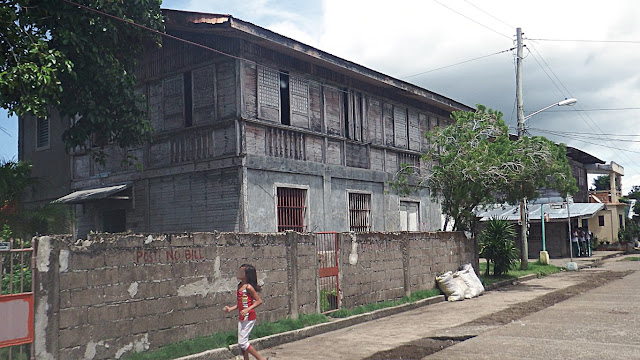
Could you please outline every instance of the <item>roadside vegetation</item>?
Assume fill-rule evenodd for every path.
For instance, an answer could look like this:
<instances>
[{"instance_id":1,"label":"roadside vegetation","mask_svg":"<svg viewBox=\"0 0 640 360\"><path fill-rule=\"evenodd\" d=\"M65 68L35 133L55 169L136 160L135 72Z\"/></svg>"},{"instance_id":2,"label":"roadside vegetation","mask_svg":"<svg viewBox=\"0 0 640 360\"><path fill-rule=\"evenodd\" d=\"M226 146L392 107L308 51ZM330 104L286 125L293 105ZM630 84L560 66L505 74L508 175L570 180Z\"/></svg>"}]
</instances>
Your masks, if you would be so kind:
<instances>
[{"instance_id":1,"label":"roadside vegetation","mask_svg":"<svg viewBox=\"0 0 640 360\"><path fill-rule=\"evenodd\" d=\"M640 257L627 257L621 260L625 261L640 261Z\"/></svg>"},{"instance_id":2,"label":"roadside vegetation","mask_svg":"<svg viewBox=\"0 0 640 360\"><path fill-rule=\"evenodd\" d=\"M165 346L153 351L138 353L133 353L122 358L126 360L167 360L198 353L213 349L224 348L237 343L237 329L232 331L220 332L207 336L199 337ZM275 322L267 322L256 325L252 332L252 339L255 339L293 330L330 321L325 315L319 314L311 314L309 315L300 315L298 319L282 319Z\"/></svg>"},{"instance_id":3,"label":"roadside vegetation","mask_svg":"<svg viewBox=\"0 0 640 360\"><path fill-rule=\"evenodd\" d=\"M487 269L487 263L483 262L479 263L479 277L485 286L490 285L505 280L514 280L520 277L531 274L535 274L540 277L560 272L563 268L552 265L545 265L537 261L536 262L530 263L527 270L520 270L519 267L520 266L519 261L515 263L513 268L500 275L494 275L488 276L486 275Z\"/></svg>"},{"instance_id":4,"label":"roadside vegetation","mask_svg":"<svg viewBox=\"0 0 640 360\"><path fill-rule=\"evenodd\" d=\"M252 340L327 322L332 318L343 318L368 312L421 300L441 294L439 288L414 292L410 297L404 297L395 301L387 301L359 306L352 309L341 309L327 315L319 314L300 315L298 319L282 319L275 322L267 322L256 325L252 332ZM122 358L126 360L168 360L217 348L224 348L237 343L237 330L221 332L168 345L153 351L138 353L133 353Z\"/></svg>"},{"instance_id":5,"label":"roadside vegetation","mask_svg":"<svg viewBox=\"0 0 640 360\"><path fill-rule=\"evenodd\" d=\"M413 292L410 297L405 296L398 300L392 301L386 301L361 305L351 309L344 309L344 308L328 314L331 318L345 318L350 316L357 315L381 309L395 306L413 302L435 296L440 295L441 291L436 288L433 289Z\"/></svg>"}]
</instances>

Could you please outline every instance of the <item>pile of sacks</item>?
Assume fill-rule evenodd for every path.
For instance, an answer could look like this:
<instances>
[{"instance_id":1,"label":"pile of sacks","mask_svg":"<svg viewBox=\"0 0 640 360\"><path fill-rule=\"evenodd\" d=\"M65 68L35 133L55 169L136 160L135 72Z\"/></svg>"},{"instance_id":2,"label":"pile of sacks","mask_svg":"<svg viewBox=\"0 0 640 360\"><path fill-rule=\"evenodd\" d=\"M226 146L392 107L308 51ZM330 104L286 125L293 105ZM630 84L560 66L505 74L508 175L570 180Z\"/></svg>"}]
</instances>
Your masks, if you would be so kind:
<instances>
[{"instance_id":1,"label":"pile of sacks","mask_svg":"<svg viewBox=\"0 0 640 360\"><path fill-rule=\"evenodd\" d=\"M455 272L449 271L441 275L436 277L436 281L441 291L445 293L447 300L451 302L460 300L469 299L481 295L485 290L483 284L476 274L471 264L465 264L461 266L461 270Z\"/></svg>"}]
</instances>

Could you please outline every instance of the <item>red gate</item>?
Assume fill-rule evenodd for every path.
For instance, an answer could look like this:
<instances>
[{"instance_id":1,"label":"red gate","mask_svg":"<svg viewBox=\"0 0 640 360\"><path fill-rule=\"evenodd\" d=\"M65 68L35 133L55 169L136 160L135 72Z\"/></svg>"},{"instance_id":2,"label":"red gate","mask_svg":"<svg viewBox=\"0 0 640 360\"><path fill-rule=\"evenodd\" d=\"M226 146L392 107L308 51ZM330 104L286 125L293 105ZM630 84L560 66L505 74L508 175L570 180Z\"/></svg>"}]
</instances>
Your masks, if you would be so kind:
<instances>
[{"instance_id":1,"label":"red gate","mask_svg":"<svg viewBox=\"0 0 640 360\"><path fill-rule=\"evenodd\" d=\"M320 312L326 313L340 309L340 296L338 270L338 239L337 232L320 232L316 234L316 243L318 260L319 274L319 282Z\"/></svg>"},{"instance_id":2,"label":"red gate","mask_svg":"<svg viewBox=\"0 0 640 360\"><path fill-rule=\"evenodd\" d=\"M9 241L0 241L0 317L3 326L0 326L0 359L26 359L31 357L34 334L34 303L32 270L33 258L33 249L28 241L13 240Z\"/></svg>"}]
</instances>

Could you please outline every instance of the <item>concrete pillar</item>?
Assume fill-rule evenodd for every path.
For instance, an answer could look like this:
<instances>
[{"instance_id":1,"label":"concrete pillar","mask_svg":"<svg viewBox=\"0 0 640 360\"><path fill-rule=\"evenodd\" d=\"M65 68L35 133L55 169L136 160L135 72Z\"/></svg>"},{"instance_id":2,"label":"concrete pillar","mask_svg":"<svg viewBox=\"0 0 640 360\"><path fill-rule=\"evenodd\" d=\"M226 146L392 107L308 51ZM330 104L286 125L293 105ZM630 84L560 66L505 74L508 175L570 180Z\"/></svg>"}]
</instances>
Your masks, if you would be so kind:
<instances>
[{"instance_id":1,"label":"concrete pillar","mask_svg":"<svg viewBox=\"0 0 640 360\"><path fill-rule=\"evenodd\" d=\"M298 308L299 308L298 295L298 263L297 259L298 255L297 246L297 238L296 233L289 231L287 234L286 244L287 248L287 261L289 265L288 274L288 282L290 295L289 304L289 316L293 319L297 319L299 315Z\"/></svg>"},{"instance_id":2,"label":"concrete pillar","mask_svg":"<svg viewBox=\"0 0 640 360\"><path fill-rule=\"evenodd\" d=\"M59 243L48 236L34 237L31 242L36 246L36 257L34 285L35 318L34 321L34 358L39 359L54 360L59 358L58 350L59 320L59 271L60 267L59 262Z\"/></svg>"}]
</instances>

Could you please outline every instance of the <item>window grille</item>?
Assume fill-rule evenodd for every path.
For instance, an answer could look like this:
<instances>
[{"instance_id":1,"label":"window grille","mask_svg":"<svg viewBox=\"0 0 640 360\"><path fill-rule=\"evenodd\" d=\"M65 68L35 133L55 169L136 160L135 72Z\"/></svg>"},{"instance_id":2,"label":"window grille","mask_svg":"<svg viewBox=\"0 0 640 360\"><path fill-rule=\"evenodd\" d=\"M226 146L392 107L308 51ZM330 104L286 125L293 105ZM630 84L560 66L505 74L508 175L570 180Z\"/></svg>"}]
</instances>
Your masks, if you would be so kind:
<instances>
[{"instance_id":1,"label":"window grille","mask_svg":"<svg viewBox=\"0 0 640 360\"><path fill-rule=\"evenodd\" d=\"M401 170L403 166L409 166L413 172L413 174L420 175L420 156L412 154L404 153L398 153L397 158L398 170Z\"/></svg>"},{"instance_id":2,"label":"window grille","mask_svg":"<svg viewBox=\"0 0 640 360\"><path fill-rule=\"evenodd\" d=\"M371 194L349 193L349 209L350 231L357 232L367 232L371 230L371 225L370 216L371 208L370 204Z\"/></svg>"},{"instance_id":3,"label":"window grille","mask_svg":"<svg viewBox=\"0 0 640 360\"><path fill-rule=\"evenodd\" d=\"M300 232L304 232L306 228L305 220L306 216L306 189L288 188L277 188L277 222L278 232L289 230Z\"/></svg>"},{"instance_id":4,"label":"window grille","mask_svg":"<svg viewBox=\"0 0 640 360\"><path fill-rule=\"evenodd\" d=\"M49 143L50 123L48 119L37 118L37 149L49 147Z\"/></svg>"}]
</instances>

